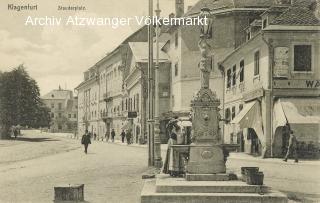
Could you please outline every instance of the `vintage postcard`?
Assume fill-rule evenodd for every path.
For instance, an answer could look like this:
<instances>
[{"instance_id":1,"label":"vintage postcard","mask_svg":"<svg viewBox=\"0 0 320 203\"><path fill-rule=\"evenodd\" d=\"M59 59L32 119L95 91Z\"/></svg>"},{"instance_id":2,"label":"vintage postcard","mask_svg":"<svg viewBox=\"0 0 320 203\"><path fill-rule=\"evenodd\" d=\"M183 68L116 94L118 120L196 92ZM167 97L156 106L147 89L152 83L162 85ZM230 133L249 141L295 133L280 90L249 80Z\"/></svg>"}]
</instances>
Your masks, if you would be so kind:
<instances>
[{"instance_id":1,"label":"vintage postcard","mask_svg":"<svg viewBox=\"0 0 320 203\"><path fill-rule=\"evenodd\" d=\"M69 203L73 202L108 203L263 203L277 203L320 202L320 21L320 0L0 0L0 203Z\"/></svg>"}]
</instances>

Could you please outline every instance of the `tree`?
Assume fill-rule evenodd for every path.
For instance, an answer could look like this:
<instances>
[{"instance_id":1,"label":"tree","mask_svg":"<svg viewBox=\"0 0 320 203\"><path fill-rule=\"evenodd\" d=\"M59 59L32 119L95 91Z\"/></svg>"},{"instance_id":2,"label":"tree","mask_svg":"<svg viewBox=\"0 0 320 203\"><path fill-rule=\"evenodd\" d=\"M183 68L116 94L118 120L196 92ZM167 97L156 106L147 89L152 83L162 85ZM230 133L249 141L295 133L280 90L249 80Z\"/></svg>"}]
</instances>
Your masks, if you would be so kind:
<instances>
[{"instance_id":1,"label":"tree","mask_svg":"<svg viewBox=\"0 0 320 203\"><path fill-rule=\"evenodd\" d=\"M40 93L39 88L35 80L30 77L28 73L22 65L18 67L13 69L12 71L0 73L0 126L2 126L1 138L10 138L9 131L10 127L14 125L26 126L35 127L35 128L48 126L50 122L50 118L48 110L42 102L40 98Z\"/></svg>"}]
</instances>

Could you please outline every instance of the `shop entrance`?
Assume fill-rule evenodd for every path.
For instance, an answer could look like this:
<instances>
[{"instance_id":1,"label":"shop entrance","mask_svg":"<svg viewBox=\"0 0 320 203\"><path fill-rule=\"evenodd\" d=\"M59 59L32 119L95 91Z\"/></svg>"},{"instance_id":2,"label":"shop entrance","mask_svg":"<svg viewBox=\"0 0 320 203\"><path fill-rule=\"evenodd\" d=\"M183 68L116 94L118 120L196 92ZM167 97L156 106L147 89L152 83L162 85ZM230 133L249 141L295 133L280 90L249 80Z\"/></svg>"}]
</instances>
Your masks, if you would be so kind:
<instances>
[{"instance_id":1,"label":"shop entrance","mask_svg":"<svg viewBox=\"0 0 320 203\"><path fill-rule=\"evenodd\" d=\"M250 149L250 153L254 155L260 156L261 154L261 143L254 129L250 128L248 130L248 135L247 139L249 140L251 144Z\"/></svg>"}]
</instances>

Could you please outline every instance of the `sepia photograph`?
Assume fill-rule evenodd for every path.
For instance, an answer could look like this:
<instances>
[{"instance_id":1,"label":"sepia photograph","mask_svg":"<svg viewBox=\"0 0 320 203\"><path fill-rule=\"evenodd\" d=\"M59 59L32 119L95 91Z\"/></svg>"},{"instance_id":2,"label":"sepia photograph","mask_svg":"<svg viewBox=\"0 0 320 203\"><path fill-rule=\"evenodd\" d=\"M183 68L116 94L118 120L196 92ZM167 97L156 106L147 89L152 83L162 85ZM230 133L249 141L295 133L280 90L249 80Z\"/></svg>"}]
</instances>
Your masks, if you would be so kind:
<instances>
[{"instance_id":1,"label":"sepia photograph","mask_svg":"<svg viewBox=\"0 0 320 203\"><path fill-rule=\"evenodd\" d=\"M0 203L320 203L320 0L0 0Z\"/></svg>"}]
</instances>

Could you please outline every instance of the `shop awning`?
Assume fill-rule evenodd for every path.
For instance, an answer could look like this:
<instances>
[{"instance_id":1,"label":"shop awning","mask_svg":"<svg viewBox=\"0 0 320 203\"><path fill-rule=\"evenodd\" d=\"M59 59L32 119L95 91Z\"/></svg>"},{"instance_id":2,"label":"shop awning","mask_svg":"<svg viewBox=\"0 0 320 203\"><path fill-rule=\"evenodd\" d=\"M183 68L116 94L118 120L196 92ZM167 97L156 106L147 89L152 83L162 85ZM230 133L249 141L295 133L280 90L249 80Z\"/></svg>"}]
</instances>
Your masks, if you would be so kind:
<instances>
[{"instance_id":1,"label":"shop awning","mask_svg":"<svg viewBox=\"0 0 320 203\"><path fill-rule=\"evenodd\" d=\"M274 114L273 122L274 132L278 126L283 126L287 123L292 124L320 124L320 99L316 98L284 98L276 101L274 105L274 109L273 116Z\"/></svg>"},{"instance_id":2,"label":"shop awning","mask_svg":"<svg viewBox=\"0 0 320 203\"><path fill-rule=\"evenodd\" d=\"M262 145L266 144L265 143L265 139L263 129L261 111L260 103L256 100L245 104L244 107L239 114L235 116L235 118L230 122L233 124L239 124L240 129L246 128L250 128L254 129L261 142Z\"/></svg>"},{"instance_id":3,"label":"shop awning","mask_svg":"<svg viewBox=\"0 0 320 203\"><path fill-rule=\"evenodd\" d=\"M281 104L279 100L274 103L273 116L273 130L274 134L275 132L277 128L277 127L281 126L285 126L287 122L286 115L285 117L284 111Z\"/></svg>"},{"instance_id":4,"label":"shop awning","mask_svg":"<svg viewBox=\"0 0 320 203\"><path fill-rule=\"evenodd\" d=\"M232 123L235 124L240 124L240 127L243 128L247 128L248 124L247 126L247 122L249 119L249 114L248 114L251 109L252 109L255 104L257 104L257 101L252 101L254 102L250 102L244 105L244 108L240 111L238 115L236 115L234 119L230 122Z\"/></svg>"}]
</instances>

